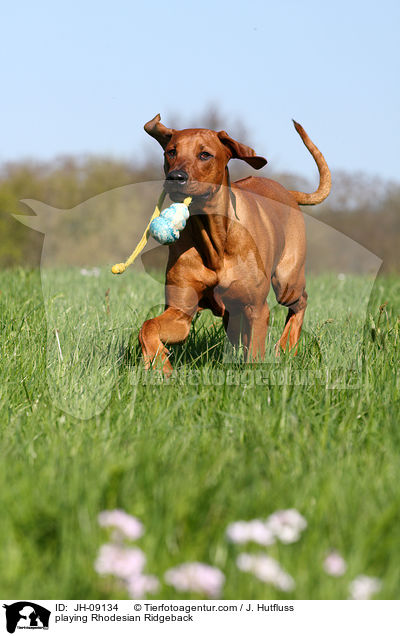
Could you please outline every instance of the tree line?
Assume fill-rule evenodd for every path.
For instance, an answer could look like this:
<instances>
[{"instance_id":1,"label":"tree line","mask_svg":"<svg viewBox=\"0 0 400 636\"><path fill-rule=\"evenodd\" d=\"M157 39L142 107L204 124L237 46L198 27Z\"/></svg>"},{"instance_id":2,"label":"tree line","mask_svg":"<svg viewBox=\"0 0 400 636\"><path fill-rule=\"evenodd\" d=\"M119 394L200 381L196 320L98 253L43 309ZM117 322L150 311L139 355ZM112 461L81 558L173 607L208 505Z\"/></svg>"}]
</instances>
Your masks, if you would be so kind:
<instances>
[{"instance_id":1,"label":"tree line","mask_svg":"<svg viewBox=\"0 0 400 636\"><path fill-rule=\"evenodd\" d=\"M164 179L159 154L155 153L139 163L133 160L122 160L106 157L62 157L47 162L31 160L4 163L0 168L0 266L30 265L35 266L40 262L43 235L27 228L13 218L11 214L24 214L29 211L20 201L27 198L41 201L58 208L69 209L99 194L126 185ZM305 208L306 212L343 233L375 254L383 260L382 272L400 272L399 238L400 234L400 183L394 183L362 174L339 171L333 174L333 185L331 194L325 202L313 209ZM314 186L300 176L292 174L271 174L269 167L263 175L276 179L288 188L312 191ZM204 114L200 125L217 130L226 127L226 118L220 116L216 109L211 108ZM233 135L251 144L250 135L239 122L231 122L229 129ZM231 168L231 180L250 174L248 166L243 167L237 162ZM151 212L149 202L139 214L138 227L144 227ZM180 127L186 124L175 117L172 125ZM109 215L111 210L103 210L100 214ZM96 254L96 244L93 238L93 250Z\"/></svg>"}]
</instances>

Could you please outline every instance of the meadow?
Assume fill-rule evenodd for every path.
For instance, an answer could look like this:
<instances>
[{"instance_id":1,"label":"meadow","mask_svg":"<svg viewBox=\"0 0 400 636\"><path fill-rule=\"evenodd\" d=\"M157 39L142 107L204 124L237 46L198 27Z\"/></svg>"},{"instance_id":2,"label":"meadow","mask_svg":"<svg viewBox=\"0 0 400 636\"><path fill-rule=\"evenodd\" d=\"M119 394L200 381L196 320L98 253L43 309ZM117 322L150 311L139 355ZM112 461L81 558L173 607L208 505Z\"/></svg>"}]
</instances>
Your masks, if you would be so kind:
<instances>
[{"instance_id":1,"label":"meadow","mask_svg":"<svg viewBox=\"0 0 400 636\"><path fill-rule=\"evenodd\" d=\"M344 599L349 597L349 584L359 573L380 578L383 585L376 598L399 599L400 484L400 456L399 399L400 279L394 275L377 277L370 297L365 297L363 276L348 281L346 289L336 275L319 275L309 280L309 314L314 317L314 327L305 333L297 358L287 353L265 365L245 366L239 352L227 353L220 321L206 312L196 319L187 342L173 348L173 363L182 375L166 383L155 373L144 374L137 339L139 324L160 307L162 287L149 277L131 275L110 281L108 270L85 275L79 270L60 270L41 282L39 269L14 268L0 272L0 420L1 434L0 597L7 599L126 599L126 592L111 579L99 576L93 568L97 553L108 537L96 519L101 510L121 508L142 520L146 533L136 542L147 555L146 571L159 577L161 586L154 598L182 598L183 594L164 583L163 572L183 562L198 561L219 567L227 577L221 594L227 599ZM296 508L309 524L298 542L288 545L277 543L265 549L253 545L241 547L227 541L226 528L231 521L261 518L284 508ZM234 562L241 551L264 552L277 559L295 581L294 591L284 593L239 570ZM358 344L356 381L331 386L320 372L325 341L343 363L346 341ZM321 566L328 550L337 549L347 561L347 572L339 578L329 577ZM284 321L284 311L273 308L268 347L276 341ZM367 316L353 312L351 301L368 303ZM308 376L301 384L292 379L306 370ZM249 368L267 375L245 375ZM59 286L69 291L57 294Z\"/></svg>"}]
</instances>

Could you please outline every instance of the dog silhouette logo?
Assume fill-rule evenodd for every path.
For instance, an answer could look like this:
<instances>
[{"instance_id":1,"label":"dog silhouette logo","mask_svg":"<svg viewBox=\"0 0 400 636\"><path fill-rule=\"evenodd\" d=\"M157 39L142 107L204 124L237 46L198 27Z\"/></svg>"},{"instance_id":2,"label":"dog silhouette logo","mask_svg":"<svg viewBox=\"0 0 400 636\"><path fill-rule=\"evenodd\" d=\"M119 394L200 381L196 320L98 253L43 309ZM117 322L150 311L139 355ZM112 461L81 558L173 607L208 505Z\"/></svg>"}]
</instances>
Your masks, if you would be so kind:
<instances>
[{"instance_id":1,"label":"dog silhouette logo","mask_svg":"<svg viewBox=\"0 0 400 636\"><path fill-rule=\"evenodd\" d=\"M21 601L8 605L4 604L3 606L6 611L6 626L8 633L13 634L16 629L48 629L49 621L51 612L45 608L37 604L30 601Z\"/></svg>"},{"instance_id":2,"label":"dog silhouette logo","mask_svg":"<svg viewBox=\"0 0 400 636\"><path fill-rule=\"evenodd\" d=\"M40 269L46 333L46 375L50 398L56 407L78 419L87 420L102 413L108 406L115 388L121 380L121 372L136 361L136 339L141 326L165 305L166 297L180 299L183 292L188 307L198 306L198 294L190 279L165 286L165 271L168 266L168 247L148 244L125 276L112 276L110 267L132 252L132 246L140 241L157 197L163 187L163 181L150 181L122 186L95 196L70 209L62 210L32 199L24 199L23 203L33 211L35 215L13 215L18 221L44 235ZM305 384L323 381L325 385L346 388L360 381L364 342L360 335L367 319L367 308L373 285L382 261L364 247L318 219L304 213L307 242L307 272L312 293L312 276L317 275L324 291L319 305L305 315L303 329L304 350L311 349L320 362L317 372L305 370L306 357L298 381ZM275 345L282 332L280 322L286 311L271 295L268 302L271 314L270 327L263 363L278 373L281 365ZM234 322L230 333L229 323L222 341L222 364L231 365L243 355L241 337L235 338ZM261 271L250 256L239 251L230 261L230 281L240 281L243 272ZM248 240L260 256L263 252L263 235L250 223L240 231L249 233ZM143 366L139 358L134 370L140 382ZM258 194L257 205L270 205ZM239 209L234 223L240 225L241 214ZM131 405L136 399L136 388L131 394ZM352 328L356 316L358 328ZM332 323L337 326L336 331L330 329ZM219 345L219 335L213 346Z\"/></svg>"}]
</instances>

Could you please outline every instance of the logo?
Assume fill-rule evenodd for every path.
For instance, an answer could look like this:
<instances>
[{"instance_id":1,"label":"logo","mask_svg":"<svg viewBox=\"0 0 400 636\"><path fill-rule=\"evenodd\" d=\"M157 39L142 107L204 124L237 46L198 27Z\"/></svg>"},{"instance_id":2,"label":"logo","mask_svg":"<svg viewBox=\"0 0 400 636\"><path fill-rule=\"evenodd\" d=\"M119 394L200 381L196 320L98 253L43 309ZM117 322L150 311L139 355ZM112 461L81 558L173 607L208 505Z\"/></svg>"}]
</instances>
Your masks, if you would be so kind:
<instances>
[{"instance_id":1,"label":"logo","mask_svg":"<svg viewBox=\"0 0 400 636\"><path fill-rule=\"evenodd\" d=\"M87 420L103 412L108 406L121 369L128 365L141 369L132 339L132 333L140 328L144 321L164 309L166 292L180 304L184 294L184 307L197 307L198 295L192 279L165 287L165 270L168 260L168 246L146 246L131 272L121 277L112 277L111 265L132 252L133 245L140 239L155 201L163 187L163 182L152 181L123 186L96 196L68 210L60 210L35 200L23 200L36 214L15 216L23 224L44 234L40 273L47 328L46 371L49 394L55 407L77 418ZM306 228L308 273L319 277L310 280L309 290L312 307L306 312L303 333L304 349L313 353L309 356L300 355L301 365L284 366L276 354L275 344L280 339L287 310L279 305L273 293L268 300L271 316L263 367L268 374L265 383L294 384L322 384L327 388L357 388L361 378L364 341L361 336L367 319L368 303L381 260L356 242L312 216L303 213ZM204 355L196 368L202 369L214 362L205 352L218 347L216 355L227 369L244 361L242 331L234 322L216 329L207 327L202 333ZM254 256L240 252L229 261L230 280L241 280L245 271L250 281L256 261L264 252L264 243L254 224L241 227L240 209L235 224L254 246ZM274 206L286 219L287 209L284 204L273 201ZM258 194L257 204L269 205L268 198ZM137 393L136 388L131 393L130 409L134 407ZM311 367L298 380L297 371L308 369L308 361ZM268 275L264 272L265 289L269 288ZM217 302L212 310L221 311ZM110 209L115 211L115 218L110 216Z\"/></svg>"},{"instance_id":2,"label":"logo","mask_svg":"<svg viewBox=\"0 0 400 636\"><path fill-rule=\"evenodd\" d=\"M49 620L51 612L45 608L39 605L29 601L20 601L9 605L3 605L6 611L6 623L7 631L12 634L15 632L16 628L21 629L48 629Z\"/></svg>"}]
</instances>

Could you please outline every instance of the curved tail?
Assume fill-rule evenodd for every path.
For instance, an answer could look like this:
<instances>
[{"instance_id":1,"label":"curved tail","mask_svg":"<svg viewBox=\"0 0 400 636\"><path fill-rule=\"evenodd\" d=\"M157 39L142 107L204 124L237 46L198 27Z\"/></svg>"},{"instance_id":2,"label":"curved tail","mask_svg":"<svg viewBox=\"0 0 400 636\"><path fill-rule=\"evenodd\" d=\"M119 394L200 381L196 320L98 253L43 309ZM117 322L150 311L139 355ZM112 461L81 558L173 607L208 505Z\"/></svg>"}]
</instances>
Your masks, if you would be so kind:
<instances>
[{"instance_id":1,"label":"curved tail","mask_svg":"<svg viewBox=\"0 0 400 636\"><path fill-rule=\"evenodd\" d=\"M303 142L313 157L317 165L320 177L319 185L317 190L310 194L297 191L289 191L300 205L315 205L321 203L329 195L331 188L331 175L327 164L322 154L309 137L301 125L293 120L294 125Z\"/></svg>"}]
</instances>

